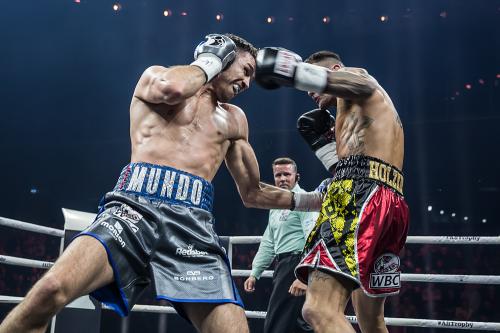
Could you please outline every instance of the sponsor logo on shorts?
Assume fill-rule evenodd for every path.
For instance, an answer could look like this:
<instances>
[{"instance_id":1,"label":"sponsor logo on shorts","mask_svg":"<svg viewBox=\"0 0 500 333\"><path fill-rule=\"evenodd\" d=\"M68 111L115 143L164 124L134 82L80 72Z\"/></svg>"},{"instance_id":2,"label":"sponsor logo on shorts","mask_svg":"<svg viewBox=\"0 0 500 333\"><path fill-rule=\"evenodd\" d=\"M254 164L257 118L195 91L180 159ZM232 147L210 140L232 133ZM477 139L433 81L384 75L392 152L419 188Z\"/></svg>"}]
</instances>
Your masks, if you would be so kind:
<instances>
[{"instance_id":1,"label":"sponsor logo on shorts","mask_svg":"<svg viewBox=\"0 0 500 333\"><path fill-rule=\"evenodd\" d=\"M174 276L174 280L179 281L211 281L215 279L216 278L212 275L202 275L201 271L197 270L192 270L194 271L186 271L186 275Z\"/></svg>"},{"instance_id":2,"label":"sponsor logo on shorts","mask_svg":"<svg viewBox=\"0 0 500 333\"><path fill-rule=\"evenodd\" d=\"M381 288L400 288L400 274L399 270L400 264L400 260L398 256L391 253L387 253L382 255L375 261L374 266L374 273L370 273L370 282L369 286L374 289Z\"/></svg>"},{"instance_id":3,"label":"sponsor logo on shorts","mask_svg":"<svg viewBox=\"0 0 500 333\"><path fill-rule=\"evenodd\" d=\"M194 206L199 206L201 202L203 190L203 184L201 180L185 174L181 174L175 171L167 170L163 170L159 168L151 168L144 166L135 166L127 186L126 190L141 193L146 193L150 195L155 195L161 198L165 198L183 201L190 201Z\"/></svg>"},{"instance_id":4,"label":"sponsor logo on shorts","mask_svg":"<svg viewBox=\"0 0 500 333\"><path fill-rule=\"evenodd\" d=\"M473 328L473 326L474 326L472 322L458 321L438 321L438 326L447 327L467 328Z\"/></svg>"},{"instance_id":5,"label":"sponsor logo on shorts","mask_svg":"<svg viewBox=\"0 0 500 333\"><path fill-rule=\"evenodd\" d=\"M176 250L175 254L178 255L186 257L198 257L207 256L208 254L208 252L204 251L200 251L196 249L195 249L193 244L189 244L187 248L177 247Z\"/></svg>"},{"instance_id":6,"label":"sponsor logo on shorts","mask_svg":"<svg viewBox=\"0 0 500 333\"><path fill-rule=\"evenodd\" d=\"M141 220L143 216L139 213L126 204L122 204L118 209L113 212L113 215L119 218L123 221L127 223L134 233L136 233L139 229L137 225L136 224Z\"/></svg>"},{"instance_id":7,"label":"sponsor logo on shorts","mask_svg":"<svg viewBox=\"0 0 500 333\"><path fill-rule=\"evenodd\" d=\"M119 242L123 249L126 245L125 241L124 241L120 235L123 230L123 228L119 222L115 222L114 225L112 225L105 221L104 221L99 224L104 227L105 227L115 240Z\"/></svg>"}]
</instances>

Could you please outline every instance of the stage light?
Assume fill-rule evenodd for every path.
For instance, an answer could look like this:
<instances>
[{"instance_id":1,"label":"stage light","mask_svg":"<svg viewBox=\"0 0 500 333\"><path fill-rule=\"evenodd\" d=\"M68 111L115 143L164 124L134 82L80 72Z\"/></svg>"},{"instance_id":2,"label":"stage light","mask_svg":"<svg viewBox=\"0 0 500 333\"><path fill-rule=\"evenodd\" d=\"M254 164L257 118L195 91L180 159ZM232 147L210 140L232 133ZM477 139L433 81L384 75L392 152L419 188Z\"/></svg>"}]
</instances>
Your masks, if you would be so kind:
<instances>
[{"instance_id":1,"label":"stage light","mask_svg":"<svg viewBox=\"0 0 500 333\"><path fill-rule=\"evenodd\" d=\"M429 212L432 211L432 206L429 205L427 208L427 209Z\"/></svg>"},{"instance_id":2,"label":"stage light","mask_svg":"<svg viewBox=\"0 0 500 333\"><path fill-rule=\"evenodd\" d=\"M330 17L326 16L324 17L323 17L322 21L324 22L322 23L328 24L330 21Z\"/></svg>"},{"instance_id":3,"label":"stage light","mask_svg":"<svg viewBox=\"0 0 500 333\"><path fill-rule=\"evenodd\" d=\"M478 80L479 84L484 85L485 83L486 82L482 79L480 79Z\"/></svg>"},{"instance_id":4,"label":"stage light","mask_svg":"<svg viewBox=\"0 0 500 333\"><path fill-rule=\"evenodd\" d=\"M163 11L163 15L166 17L168 17L172 16L172 11L170 9L166 9Z\"/></svg>"},{"instance_id":5,"label":"stage light","mask_svg":"<svg viewBox=\"0 0 500 333\"><path fill-rule=\"evenodd\" d=\"M456 215L457 214L453 212L451 215L451 217L455 217Z\"/></svg>"},{"instance_id":6,"label":"stage light","mask_svg":"<svg viewBox=\"0 0 500 333\"><path fill-rule=\"evenodd\" d=\"M467 83L466 85L465 83L465 87L467 90L471 90L472 86L471 84Z\"/></svg>"},{"instance_id":7,"label":"stage light","mask_svg":"<svg viewBox=\"0 0 500 333\"><path fill-rule=\"evenodd\" d=\"M380 21L383 22L387 22L389 18L387 15L383 15L380 17Z\"/></svg>"},{"instance_id":8,"label":"stage light","mask_svg":"<svg viewBox=\"0 0 500 333\"><path fill-rule=\"evenodd\" d=\"M223 19L223 14L220 14L220 13L216 15L216 20L218 21L222 21Z\"/></svg>"},{"instance_id":9,"label":"stage light","mask_svg":"<svg viewBox=\"0 0 500 333\"><path fill-rule=\"evenodd\" d=\"M119 11L123 8L122 7L120 3L116 3L112 5L114 6L112 7L114 11Z\"/></svg>"},{"instance_id":10,"label":"stage light","mask_svg":"<svg viewBox=\"0 0 500 333\"><path fill-rule=\"evenodd\" d=\"M487 219L483 218L482 221L482 223L486 223L487 221Z\"/></svg>"},{"instance_id":11,"label":"stage light","mask_svg":"<svg viewBox=\"0 0 500 333\"><path fill-rule=\"evenodd\" d=\"M447 12L445 11L443 11L439 14L441 18L447 18Z\"/></svg>"},{"instance_id":12,"label":"stage light","mask_svg":"<svg viewBox=\"0 0 500 333\"><path fill-rule=\"evenodd\" d=\"M444 214L444 210L440 210L440 215L443 215Z\"/></svg>"},{"instance_id":13,"label":"stage light","mask_svg":"<svg viewBox=\"0 0 500 333\"><path fill-rule=\"evenodd\" d=\"M464 221L468 221L469 217L468 219L468 216L464 216L463 220L464 218Z\"/></svg>"},{"instance_id":14,"label":"stage light","mask_svg":"<svg viewBox=\"0 0 500 333\"><path fill-rule=\"evenodd\" d=\"M294 21L294 17L288 17L288 21Z\"/></svg>"},{"instance_id":15,"label":"stage light","mask_svg":"<svg viewBox=\"0 0 500 333\"><path fill-rule=\"evenodd\" d=\"M271 17L267 17L266 21L269 25L270 24L274 23L275 20L274 17L270 16Z\"/></svg>"},{"instance_id":16,"label":"stage light","mask_svg":"<svg viewBox=\"0 0 500 333\"><path fill-rule=\"evenodd\" d=\"M187 16L188 14L188 13L184 11L179 14L182 16Z\"/></svg>"},{"instance_id":17,"label":"stage light","mask_svg":"<svg viewBox=\"0 0 500 333\"><path fill-rule=\"evenodd\" d=\"M37 194L38 193L38 189L33 187L33 188L30 189L30 194Z\"/></svg>"}]
</instances>

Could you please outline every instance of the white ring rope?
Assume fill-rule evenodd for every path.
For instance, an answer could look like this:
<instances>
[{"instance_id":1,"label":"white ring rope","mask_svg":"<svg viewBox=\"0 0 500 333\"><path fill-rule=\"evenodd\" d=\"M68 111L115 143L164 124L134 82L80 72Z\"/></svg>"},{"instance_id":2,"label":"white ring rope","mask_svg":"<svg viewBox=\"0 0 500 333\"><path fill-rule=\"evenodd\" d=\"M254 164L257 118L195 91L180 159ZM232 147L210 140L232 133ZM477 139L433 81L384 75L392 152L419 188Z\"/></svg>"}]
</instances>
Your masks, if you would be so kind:
<instances>
[{"instance_id":1,"label":"white ring rope","mask_svg":"<svg viewBox=\"0 0 500 333\"><path fill-rule=\"evenodd\" d=\"M500 245L500 236L408 236L406 242L408 244L472 244L495 245ZM17 229L29 231L61 237L64 237L64 230L57 229L20 221L3 217L0 217L0 225ZM262 236L219 236L223 240L228 240L233 244L251 244L260 243Z\"/></svg>"},{"instance_id":2,"label":"white ring rope","mask_svg":"<svg viewBox=\"0 0 500 333\"><path fill-rule=\"evenodd\" d=\"M454 329L475 330L500 331L500 323L492 322L481 322L463 321L441 320L418 319L408 318L394 318L386 317L385 321L388 326L397 326L431 328L443 328ZM169 306L143 305L138 304L133 307L131 311L135 312L156 313L176 314L177 313L174 308ZM265 319L267 313L264 311L245 311L247 318ZM0 296L0 303L18 303L22 301L23 297ZM345 316L352 323L356 324L357 320L355 316ZM103 304L102 308L106 310L112 310L112 308Z\"/></svg>"},{"instance_id":3,"label":"white ring rope","mask_svg":"<svg viewBox=\"0 0 500 333\"><path fill-rule=\"evenodd\" d=\"M444 283L480 284L500 285L500 276L488 275L459 275L437 274L409 274L401 273L401 281L412 282ZM231 272L234 277L245 277L250 276L251 270L241 270L233 269ZM270 270L265 270L261 276L264 277L269 278L273 276L274 271Z\"/></svg>"},{"instance_id":4,"label":"white ring rope","mask_svg":"<svg viewBox=\"0 0 500 333\"><path fill-rule=\"evenodd\" d=\"M500 323L490 322L478 322L460 321L438 320L403 318L392 318L386 317L385 320L386 324L390 326L406 326L417 327L440 328L465 329L471 330L476 329L496 331L500 329ZM131 311L157 313L167 313L176 314L175 308L166 306L142 305L137 304L133 307ZM245 311L247 318L253 318L264 319L267 313L264 311ZM345 316L352 323L358 324L355 316ZM103 305L103 309L111 310L112 308Z\"/></svg>"},{"instance_id":5,"label":"white ring rope","mask_svg":"<svg viewBox=\"0 0 500 333\"><path fill-rule=\"evenodd\" d=\"M24 258L10 256L4 255L0 255L0 264L5 264L9 265L36 268L48 269L53 266L53 262L42 261Z\"/></svg>"},{"instance_id":6,"label":"white ring rope","mask_svg":"<svg viewBox=\"0 0 500 333\"><path fill-rule=\"evenodd\" d=\"M401 276L401 281L416 282L441 283L452 283L475 284L500 285L500 276L484 275L456 275L434 274L403 274ZM46 269L50 268L53 264L52 262L42 261L22 258L3 255L0 255L0 264L38 268ZM235 277L248 277L252 270L242 270L232 269L232 275ZM269 278L273 276L274 271L270 270L267 270L262 273L262 277Z\"/></svg>"},{"instance_id":7,"label":"white ring rope","mask_svg":"<svg viewBox=\"0 0 500 333\"><path fill-rule=\"evenodd\" d=\"M455 245L463 244L461 245L472 244L495 245L500 245L500 236L408 236L405 244L446 244L450 245L457 244ZM229 241L233 244L249 244L260 243L262 236L219 236L223 240L227 240L229 237Z\"/></svg>"},{"instance_id":8,"label":"white ring rope","mask_svg":"<svg viewBox=\"0 0 500 333\"><path fill-rule=\"evenodd\" d=\"M17 229L28 231L60 237L64 237L64 230L57 229L20 221L7 218L3 217L0 217L0 225Z\"/></svg>"}]
</instances>

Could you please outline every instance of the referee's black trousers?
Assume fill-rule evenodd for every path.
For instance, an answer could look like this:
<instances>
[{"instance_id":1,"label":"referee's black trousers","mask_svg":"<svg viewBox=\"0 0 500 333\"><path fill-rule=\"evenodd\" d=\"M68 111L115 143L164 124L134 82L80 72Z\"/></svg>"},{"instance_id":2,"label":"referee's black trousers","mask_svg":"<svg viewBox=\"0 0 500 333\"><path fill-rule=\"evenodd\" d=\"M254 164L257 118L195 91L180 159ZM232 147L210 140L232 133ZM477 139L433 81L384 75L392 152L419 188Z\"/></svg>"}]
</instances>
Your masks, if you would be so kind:
<instances>
[{"instance_id":1,"label":"referee's black trousers","mask_svg":"<svg viewBox=\"0 0 500 333\"><path fill-rule=\"evenodd\" d=\"M300 260L300 253L288 253L277 255L278 262L274 271L273 280L273 287L268 305L267 314L264 325L264 333L292 333L313 332L312 328L303 320L301 312L305 300L305 296L293 296L288 291L291 285L295 279L294 270Z\"/></svg>"}]
</instances>

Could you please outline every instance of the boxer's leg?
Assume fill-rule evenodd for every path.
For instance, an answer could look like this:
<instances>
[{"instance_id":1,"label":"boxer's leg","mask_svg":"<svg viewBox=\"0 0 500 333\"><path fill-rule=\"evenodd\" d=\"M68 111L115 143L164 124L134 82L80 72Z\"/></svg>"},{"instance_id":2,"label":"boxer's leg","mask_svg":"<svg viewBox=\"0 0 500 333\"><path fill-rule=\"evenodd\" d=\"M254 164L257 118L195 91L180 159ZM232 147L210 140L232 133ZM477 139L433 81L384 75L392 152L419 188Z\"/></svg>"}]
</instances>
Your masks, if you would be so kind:
<instances>
[{"instance_id":1,"label":"boxer's leg","mask_svg":"<svg viewBox=\"0 0 500 333\"><path fill-rule=\"evenodd\" d=\"M0 333L25 332L44 332L52 316L73 300L113 281L113 272L108 260L106 250L95 238L84 236L75 239L64 252L54 265L32 288L21 303L13 309L0 326Z\"/></svg>"}]
</instances>

